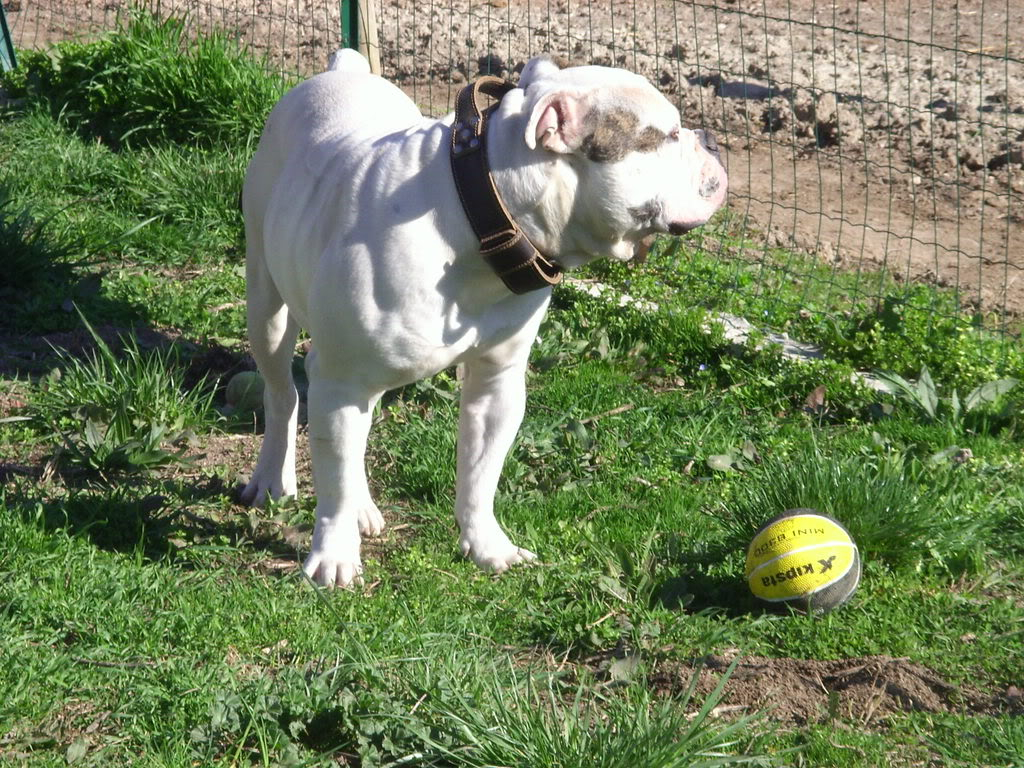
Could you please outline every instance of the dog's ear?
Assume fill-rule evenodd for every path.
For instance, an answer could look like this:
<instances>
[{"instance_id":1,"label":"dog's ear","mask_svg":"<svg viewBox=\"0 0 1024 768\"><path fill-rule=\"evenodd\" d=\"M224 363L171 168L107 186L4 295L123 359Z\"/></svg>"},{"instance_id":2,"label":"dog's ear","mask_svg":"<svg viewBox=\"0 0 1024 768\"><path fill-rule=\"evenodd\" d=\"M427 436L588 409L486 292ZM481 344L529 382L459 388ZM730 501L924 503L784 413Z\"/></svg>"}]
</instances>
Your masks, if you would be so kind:
<instances>
[{"instance_id":1,"label":"dog's ear","mask_svg":"<svg viewBox=\"0 0 1024 768\"><path fill-rule=\"evenodd\" d=\"M525 130L525 142L531 150L539 146L556 153L569 153L576 149L583 140L583 126L587 109L582 95L567 91L555 91L543 95L534 105Z\"/></svg>"},{"instance_id":2,"label":"dog's ear","mask_svg":"<svg viewBox=\"0 0 1024 768\"><path fill-rule=\"evenodd\" d=\"M549 54L542 54L531 59L523 66L517 86L525 90L533 83L557 73L568 65L562 58L557 58Z\"/></svg>"}]
</instances>

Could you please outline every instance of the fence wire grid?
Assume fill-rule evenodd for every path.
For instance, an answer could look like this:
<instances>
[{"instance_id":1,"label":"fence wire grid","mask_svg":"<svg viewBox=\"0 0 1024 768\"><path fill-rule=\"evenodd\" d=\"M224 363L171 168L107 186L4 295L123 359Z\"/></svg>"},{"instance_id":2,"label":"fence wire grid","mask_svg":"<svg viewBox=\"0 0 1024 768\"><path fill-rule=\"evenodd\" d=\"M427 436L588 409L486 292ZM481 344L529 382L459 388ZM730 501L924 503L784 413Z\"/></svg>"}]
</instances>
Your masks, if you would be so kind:
<instances>
[{"instance_id":1,"label":"fence wire grid","mask_svg":"<svg viewBox=\"0 0 1024 768\"><path fill-rule=\"evenodd\" d=\"M812 0L633 1L507 0L378 0L374 4L383 74L406 90L428 114L447 112L460 85L482 73L514 76L530 56L549 52L571 63L622 66L645 75L679 106L686 124L715 131L729 175L733 231L726 237L711 230L700 246L783 279L818 281L818 295L840 271L863 276L854 289L862 299L882 301L879 270L901 281L922 282L954 290L959 313L985 316L990 327L1016 344L1024 314L1024 41L1024 4L1003 0L835 2ZM187 18L194 32L225 29L279 70L306 75L320 70L341 39L340 3L321 0L151 0L144 4L161 14ZM117 27L118 14L130 6L117 0L3 0L16 47L32 48L95 35ZM807 261L777 255L794 252L812 255L831 270L804 271ZM848 278L836 292L836 307L850 290ZM820 311L833 311L827 297Z\"/></svg>"}]
</instances>

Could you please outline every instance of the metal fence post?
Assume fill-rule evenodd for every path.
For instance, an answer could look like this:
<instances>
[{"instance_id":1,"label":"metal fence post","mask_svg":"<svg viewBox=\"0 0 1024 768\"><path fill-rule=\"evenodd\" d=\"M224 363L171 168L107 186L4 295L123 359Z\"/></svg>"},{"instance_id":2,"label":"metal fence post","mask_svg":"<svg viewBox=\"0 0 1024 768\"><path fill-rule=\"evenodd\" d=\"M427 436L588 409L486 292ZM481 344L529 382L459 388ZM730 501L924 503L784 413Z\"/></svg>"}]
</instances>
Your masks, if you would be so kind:
<instances>
[{"instance_id":1,"label":"metal fence post","mask_svg":"<svg viewBox=\"0 0 1024 768\"><path fill-rule=\"evenodd\" d=\"M377 32L375 11L372 0L365 0L361 3L357 0L341 0L341 43L343 47L356 49L366 57L370 64L371 71L377 74L381 73L379 41Z\"/></svg>"},{"instance_id":2,"label":"metal fence post","mask_svg":"<svg viewBox=\"0 0 1024 768\"><path fill-rule=\"evenodd\" d=\"M6 19L2 3L0 3L0 70L7 71L16 67L17 65L12 39Z\"/></svg>"},{"instance_id":3,"label":"metal fence post","mask_svg":"<svg viewBox=\"0 0 1024 768\"><path fill-rule=\"evenodd\" d=\"M359 13L358 0L341 0L341 44L343 48L351 48L359 50L359 28L358 19Z\"/></svg>"}]
</instances>

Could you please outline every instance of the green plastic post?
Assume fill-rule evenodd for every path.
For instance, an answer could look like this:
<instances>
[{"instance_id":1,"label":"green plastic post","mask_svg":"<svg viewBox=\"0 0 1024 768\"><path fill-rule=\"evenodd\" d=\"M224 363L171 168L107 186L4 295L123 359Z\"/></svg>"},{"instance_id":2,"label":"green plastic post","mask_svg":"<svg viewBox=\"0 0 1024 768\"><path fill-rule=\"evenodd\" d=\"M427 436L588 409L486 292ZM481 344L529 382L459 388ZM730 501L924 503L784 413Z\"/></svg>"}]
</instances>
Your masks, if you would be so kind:
<instances>
[{"instance_id":1,"label":"green plastic post","mask_svg":"<svg viewBox=\"0 0 1024 768\"><path fill-rule=\"evenodd\" d=\"M6 19L2 2L0 2L0 70L7 71L15 68L17 64L12 39Z\"/></svg>"},{"instance_id":2,"label":"green plastic post","mask_svg":"<svg viewBox=\"0 0 1024 768\"><path fill-rule=\"evenodd\" d=\"M341 24L342 28L341 43L343 48L352 48L358 50L359 44L359 17L358 0L341 0Z\"/></svg>"}]
</instances>

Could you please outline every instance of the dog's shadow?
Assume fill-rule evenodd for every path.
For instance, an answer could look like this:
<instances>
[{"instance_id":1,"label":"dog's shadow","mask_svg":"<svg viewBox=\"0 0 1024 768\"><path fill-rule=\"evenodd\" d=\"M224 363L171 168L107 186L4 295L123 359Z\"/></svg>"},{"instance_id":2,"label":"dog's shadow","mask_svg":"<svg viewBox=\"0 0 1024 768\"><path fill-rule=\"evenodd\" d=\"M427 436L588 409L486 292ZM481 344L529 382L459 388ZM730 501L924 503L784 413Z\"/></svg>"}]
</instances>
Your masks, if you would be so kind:
<instances>
[{"instance_id":1,"label":"dog's shadow","mask_svg":"<svg viewBox=\"0 0 1024 768\"><path fill-rule=\"evenodd\" d=\"M8 508L50 533L60 533L85 540L95 547L105 551L138 555L152 562L172 562L187 568L192 559L179 557L188 547L210 545L232 547L241 555L256 552L278 558L295 559L296 549L280 522L270 519L261 511L253 512L235 503L237 487L217 475L202 479L153 481L140 484L121 479L110 484L80 483L69 487L66 494L42 499L37 491L12 489L5 495Z\"/></svg>"}]
</instances>

